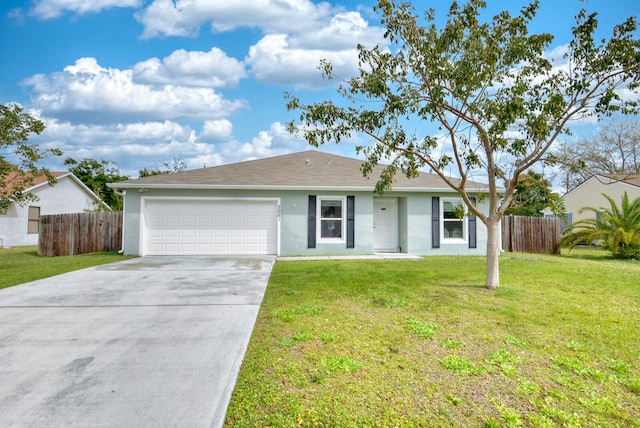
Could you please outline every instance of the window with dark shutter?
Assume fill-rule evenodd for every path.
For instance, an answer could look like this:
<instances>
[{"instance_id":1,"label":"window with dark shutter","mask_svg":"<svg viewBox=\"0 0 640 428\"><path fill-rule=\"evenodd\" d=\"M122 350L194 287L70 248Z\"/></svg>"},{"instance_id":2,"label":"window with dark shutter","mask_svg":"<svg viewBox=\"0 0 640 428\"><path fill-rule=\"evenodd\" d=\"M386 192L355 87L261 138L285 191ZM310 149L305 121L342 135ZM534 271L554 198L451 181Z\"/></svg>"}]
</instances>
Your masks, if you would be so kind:
<instances>
[{"instance_id":1,"label":"window with dark shutter","mask_svg":"<svg viewBox=\"0 0 640 428\"><path fill-rule=\"evenodd\" d=\"M432 197L432 248L440 248L440 197Z\"/></svg>"},{"instance_id":2,"label":"window with dark shutter","mask_svg":"<svg viewBox=\"0 0 640 428\"><path fill-rule=\"evenodd\" d=\"M469 221L468 225L469 229L469 248L477 248L477 220L476 215L470 212L469 215ZM474 206L476 203L476 197L469 197L470 201Z\"/></svg>"},{"instance_id":3,"label":"window with dark shutter","mask_svg":"<svg viewBox=\"0 0 640 428\"><path fill-rule=\"evenodd\" d=\"M346 222L347 230L347 239L346 248L354 248L355 244L354 239L354 231L355 209L354 205L355 200L355 196L347 196L347 224Z\"/></svg>"},{"instance_id":4,"label":"window with dark shutter","mask_svg":"<svg viewBox=\"0 0 640 428\"><path fill-rule=\"evenodd\" d=\"M309 195L308 206L308 248L316 248L316 195Z\"/></svg>"}]
</instances>

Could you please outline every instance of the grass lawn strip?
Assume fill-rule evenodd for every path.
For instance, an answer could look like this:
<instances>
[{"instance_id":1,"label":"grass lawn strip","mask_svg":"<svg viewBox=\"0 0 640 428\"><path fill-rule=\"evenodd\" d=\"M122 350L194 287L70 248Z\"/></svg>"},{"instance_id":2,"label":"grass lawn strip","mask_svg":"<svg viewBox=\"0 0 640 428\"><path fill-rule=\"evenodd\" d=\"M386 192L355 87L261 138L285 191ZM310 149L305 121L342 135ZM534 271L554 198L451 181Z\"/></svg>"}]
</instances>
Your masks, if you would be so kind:
<instances>
[{"instance_id":1,"label":"grass lawn strip","mask_svg":"<svg viewBox=\"0 0 640 428\"><path fill-rule=\"evenodd\" d=\"M640 426L640 368L637 363L640 352L640 262L611 260L602 253L576 251L561 257L515 254L502 255L502 287L492 292L482 288L484 258L462 257L432 257L421 260L313 262L276 263L227 414L226 426L397 426L408 427L475 426L479 427L504 426Z\"/></svg>"},{"instance_id":2,"label":"grass lawn strip","mask_svg":"<svg viewBox=\"0 0 640 428\"><path fill-rule=\"evenodd\" d=\"M38 257L37 252L37 246L21 246L8 249L0 248L0 289L72 271L124 260L131 258L130 256L123 256L116 253L96 253L55 257Z\"/></svg>"}]
</instances>

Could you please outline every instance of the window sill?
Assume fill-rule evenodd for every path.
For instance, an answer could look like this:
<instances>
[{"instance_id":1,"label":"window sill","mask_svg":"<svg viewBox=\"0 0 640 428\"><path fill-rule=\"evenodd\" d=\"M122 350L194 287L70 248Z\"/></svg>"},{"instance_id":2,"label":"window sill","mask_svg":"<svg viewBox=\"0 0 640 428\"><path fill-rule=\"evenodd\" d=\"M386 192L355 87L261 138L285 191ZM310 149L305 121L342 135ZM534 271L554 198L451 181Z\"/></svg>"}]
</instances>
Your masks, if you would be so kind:
<instances>
[{"instance_id":1,"label":"window sill","mask_svg":"<svg viewBox=\"0 0 640 428\"><path fill-rule=\"evenodd\" d=\"M346 240L342 239L330 239L324 238L326 239L318 239L317 242L319 244L345 244L346 242Z\"/></svg>"},{"instance_id":2,"label":"window sill","mask_svg":"<svg viewBox=\"0 0 640 428\"><path fill-rule=\"evenodd\" d=\"M466 244L469 242L465 239L459 238L445 238L441 239L441 241L442 244L454 244L461 245Z\"/></svg>"}]
</instances>

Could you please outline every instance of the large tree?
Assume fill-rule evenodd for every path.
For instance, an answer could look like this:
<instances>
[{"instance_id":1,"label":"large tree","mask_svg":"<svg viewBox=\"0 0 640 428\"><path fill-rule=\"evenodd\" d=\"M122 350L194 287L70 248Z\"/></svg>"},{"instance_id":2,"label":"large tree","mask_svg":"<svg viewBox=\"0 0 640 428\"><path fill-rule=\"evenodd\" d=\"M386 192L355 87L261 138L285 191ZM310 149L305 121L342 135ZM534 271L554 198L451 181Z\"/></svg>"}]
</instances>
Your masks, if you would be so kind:
<instances>
[{"instance_id":1,"label":"large tree","mask_svg":"<svg viewBox=\"0 0 640 428\"><path fill-rule=\"evenodd\" d=\"M111 183L120 181L129 180L128 176L122 175L119 169L114 162L106 160L97 160L88 158L78 161L72 158L67 158L64 163L69 166L69 170L97 195L114 211L122 210L123 206L122 196L116 193L115 190L107 186L107 183ZM101 209L101 205L97 205L96 209Z\"/></svg>"},{"instance_id":2,"label":"large tree","mask_svg":"<svg viewBox=\"0 0 640 428\"><path fill-rule=\"evenodd\" d=\"M50 184L55 184L55 179L46 168L37 165L40 161L51 156L61 156L62 152L58 149L49 149L43 150L39 146L28 141L31 134L40 134L45 128L44 123L25 112L23 108L17 104L7 105L0 105L0 215L6 214L11 202L23 205L31 201L37 200L37 196L31 193L24 193L25 190L32 186L37 177L46 176Z\"/></svg>"},{"instance_id":3,"label":"large tree","mask_svg":"<svg viewBox=\"0 0 640 428\"><path fill-rule=\"evenodd\" d=\"M423 168L430 169L459 194L469 209L487 227L486 288L499 287L500 220L511 203L520 175L537 163L572 121L590 115L607 115L614 111L635 113L640 73L640 41L634 39L636 20L632 17L615 27L609 40L595 41L596 16L583 10L578 13L563 67L555 67L545 54L553 39L551 34L528 34L528 27L540 6L535 0L514 16L505 11L482 23L485 1L469 0L465 5L452 2L446 24L438 25L433 9L417 16L411 3L399 3L389 0L379 0L376 10L381 14L390 48L358 46L360 65L359 75L342 83L338 91L347 104L328 101L307 105L288 93L288 109L300 110L300 123L289 123L291 132L302 131L309 144L317 145L332 141L339 142L356 134L364 134L370 142L357 148L367 156L363 170L367 175L378 162L390 162L378 182L377 191L383 191L391 186L394 174L400 171L410 177ZM481 211L472 201L467 182L485 179L488 211ZM326 77L336 79L330 63L324 62L321 67ZM623 87L635 99L621 98L617 93ZM441 135L433 135L428 123L436 123ZM453 175L461 181L449 179Z\"/></svg>"},{"instance_id":4,"label":"large tree","mask_svg":"<svg viewBox=\"0 0 640 428\"><path fill-rule=\"evenodd\" d=\"M556 217L563 217L565 209L563 200L559 194L552 191L550 182L541 173L534 171L530 171L520 175L518 182L516 186L511 204L504 215L530 216L535 217L542 217L544 209L549 208Z\"/></svg>"},{"instance_id":5,"label":"large tree","mask_svg":"<svg viewBox=\"0 0 640 428\"><path fill-rule=\"evenodd\" d=\"M558 172L556 179L564 188L567 192L596 174L612 174L622 177L631 174L640 174L640 121L626 117L615 117L602 126L592 135L579 139L575 142L563 141L552 153L557 158Z\"/></svg>"}]
</instances>

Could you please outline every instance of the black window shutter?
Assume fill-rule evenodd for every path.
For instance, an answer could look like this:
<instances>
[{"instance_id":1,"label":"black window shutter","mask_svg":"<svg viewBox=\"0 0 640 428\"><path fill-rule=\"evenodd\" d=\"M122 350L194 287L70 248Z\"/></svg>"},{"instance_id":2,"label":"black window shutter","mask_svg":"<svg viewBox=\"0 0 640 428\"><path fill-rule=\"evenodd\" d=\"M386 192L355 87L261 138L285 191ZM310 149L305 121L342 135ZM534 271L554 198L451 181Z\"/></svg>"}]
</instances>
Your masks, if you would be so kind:
<instances>
[{"instance_id":1,"label":"black window shutter","mask_svg":"<svg viewBox=\"0 0 640 428\"><path fill-rule=\"evenodd\" d=\"M440 248L440 208L439 197L434 196L432 199L432 248Z\"/></svg>"},{"instance_id":2,"label":"black window shutter","mask_svg":"<svg viewBox=\"0 0 640 428\"><path fill-rule=\"evenodd\" d=\"M475 214L470 213L468 225L469 225L469 248L477 248L477 219ZM469 197L470 201L474 206L476 203L476 197Z\"/></svg>"},{"instance_id":3,"label":"black window shutter","mask_svg":"<svg viewBox=\"0 0 640 428\"><path fill-rule=\"evenodd\" d=\"M308 248L316 248L316 195L309 195L308 210Z\"/></svg>"},{"instance_id":4,"label":"black window shutter","mask_svg":"<svg viewBox=\"0 0 640 428\"><path fill-rule=\"evenodd\" d=\"M346 225L347 229L347 239L346 248L354 248L355 245L354 240L354 229L355 209L354 204L355 200L355 196L347 196L347 221Z\"/></svg>"}]
</instances>

